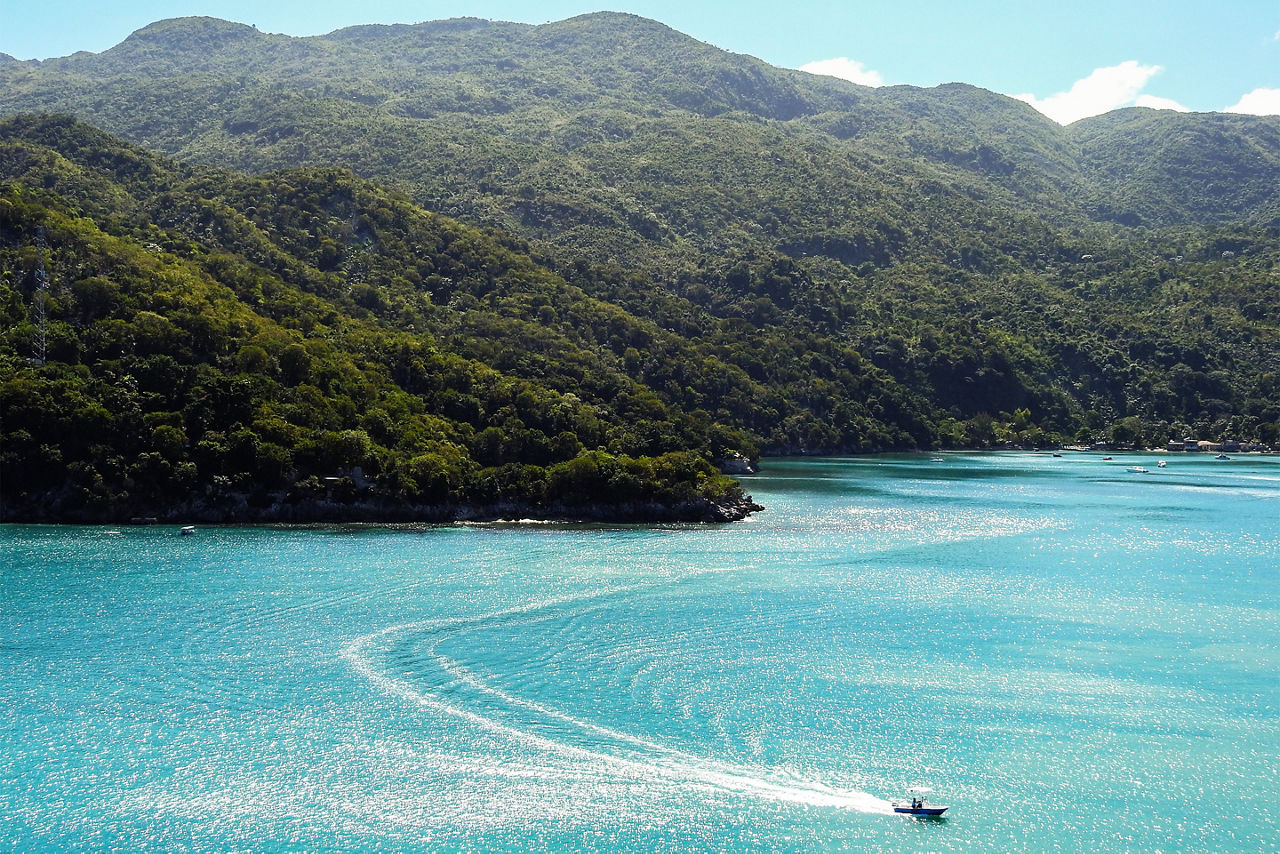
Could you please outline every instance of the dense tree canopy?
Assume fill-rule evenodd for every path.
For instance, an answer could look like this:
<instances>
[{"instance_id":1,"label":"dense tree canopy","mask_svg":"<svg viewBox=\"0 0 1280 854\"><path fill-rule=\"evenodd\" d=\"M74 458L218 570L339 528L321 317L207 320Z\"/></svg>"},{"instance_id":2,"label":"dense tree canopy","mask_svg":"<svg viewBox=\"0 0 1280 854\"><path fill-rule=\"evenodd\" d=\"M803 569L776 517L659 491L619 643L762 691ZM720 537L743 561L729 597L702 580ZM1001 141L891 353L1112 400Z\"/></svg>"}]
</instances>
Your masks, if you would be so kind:
<instances>
[{"instance_id":1,"label":"dense tree canopy","mask_svg":"<svg viewBox=\"0 0 1280 854\"><path fill-rule=\"evenodd\" d=\"M752 435L703 411L682 414L630 376L610 345L665 336L654 326L588 297L501 240L425 212L338 169L258 179L215 173L189 174L71 122L56 120L5 127L61 140L71 159L27 139L0 142L0 157L15 179L0 183L0 307L5 319L0 359L5 515L10 518L105 518L182 510L221 518L292 517L446 518L470 510L635 518L704 518L746 502L738 487L711 464L733 453L757 454Z\"/></svg>"},{"instance_id":2,"label":"dense tree canopy","mask_svg":"<svg viewBox=\"0 0 1280 854\"><path fill-rule=\"evenodd\" d=\"M736 496L710 466L733 456L1107 440L1145 446L1184 436L1279 442L1280 119L1127 110L1060 128L1022 103L968 86L867 88L736 57L634 16L599 13L539 27L468 20L354 29L298 40L209 18L158 22L105 53L0 66L0 114L57 108L179 160L167 160L73 119L21 114L0 123L5 502L153 508L193 494L220 506L413 506L447 514L459 506L681 505ZM41 229L50 291L37 288ZM45 308L43 366L36 313Z\"/></svg>"}]
</instances>

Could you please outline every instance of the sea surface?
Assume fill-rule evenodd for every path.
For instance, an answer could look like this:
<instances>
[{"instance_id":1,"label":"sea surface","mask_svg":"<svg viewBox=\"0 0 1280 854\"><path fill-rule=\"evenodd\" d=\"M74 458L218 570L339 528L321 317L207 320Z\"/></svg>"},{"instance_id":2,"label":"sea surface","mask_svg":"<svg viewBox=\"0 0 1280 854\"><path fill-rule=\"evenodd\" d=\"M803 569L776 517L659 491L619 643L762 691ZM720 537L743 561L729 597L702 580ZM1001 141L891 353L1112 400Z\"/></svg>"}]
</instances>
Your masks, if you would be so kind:
<instances>
[{"instance_id":1,"label":"sea surface","mask_svg":"<svg viewBox=\"0 0 1280 854\"><path fill-rule=\"evenodd\" d=\"M743 479L767 511L743 523L719 526L571 526L524 524L387 528L206 528L182 537L176 528L0 527L0 850L31 851L439 851L1275 851L1280 848L1280 458L1172 456L1163 470L1152 457L1065 453L768 460L762 474ZM887 801L918 784L952 807L942 821L892 815Z\"/></svg>"}]
</instances>

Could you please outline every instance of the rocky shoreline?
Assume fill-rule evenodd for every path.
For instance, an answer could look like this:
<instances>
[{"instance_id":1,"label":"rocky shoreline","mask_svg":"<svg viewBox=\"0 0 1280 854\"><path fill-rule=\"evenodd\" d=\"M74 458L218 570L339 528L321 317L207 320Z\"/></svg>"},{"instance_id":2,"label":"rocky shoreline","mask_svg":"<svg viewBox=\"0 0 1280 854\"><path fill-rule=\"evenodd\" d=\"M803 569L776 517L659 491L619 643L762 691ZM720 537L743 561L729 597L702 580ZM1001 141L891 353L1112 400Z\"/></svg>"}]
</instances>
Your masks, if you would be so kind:
<instances>
[{"instance_id":1,"label":"rocky shoreline","mask_svg":"<svg viewBox=\"0 0 1280 854\"><path fill-rule=\"evenodd\" d=\"M544 506L517 503L428 505L413 505L384 500L337 501L313 496L294 501L280 495L268 499L233 492L212 498L191 499L162 508L129 506L98 508L68 508L54 496L39 506L20 508L0 507L0 521L11 523L71 524L271 524L415 523L492 522L527 520L572 523L727 523L741 520L766 509L744 494L719 501L697 500L674 503L631 502L608 505L571 505L556 503Z\"/></svg>"}]
</instances>

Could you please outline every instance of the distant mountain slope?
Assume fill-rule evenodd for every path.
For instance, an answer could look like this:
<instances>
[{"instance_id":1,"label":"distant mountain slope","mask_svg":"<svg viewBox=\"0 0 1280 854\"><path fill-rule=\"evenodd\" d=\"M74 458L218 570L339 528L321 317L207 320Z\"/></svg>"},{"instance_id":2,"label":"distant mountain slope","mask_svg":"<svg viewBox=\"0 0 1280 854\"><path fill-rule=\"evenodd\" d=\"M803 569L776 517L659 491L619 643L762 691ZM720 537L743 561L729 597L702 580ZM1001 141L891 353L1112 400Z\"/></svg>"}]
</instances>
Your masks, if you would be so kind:
<instances>
[{"instance_id":1,"label":"distant mountain slope","mask_svg":"<svg viewBox=\"0 0 1280 854\"><path fill-rule=\"evenodd\" d=\"M779 68L696 41L654 21L616 13L599 13L539 26L462 19L413 25L356 27L316 38L289 38L210 18L174 19L147 26L107 52L3 67L0 112L64 111L173 156L254 171L340 162L364 175L396 182L430 207L536 235L516 197L531 176L555 174L555 184L531 188L550 196L574 221L603 219L639 259L642 249L670 258L645 227L631 227L630 201L650 181L686 188L664 207L687 210L690 197L715 194L725 176L680 165L711 145L717 160L755 161L746 199L715 200L720 220L756 220L762 206L804 205L822 229L839 228L843 207L867 194L891 199L952 186L980 208L963 221L1006 207L1058 221L1114 220L1138 205L1144 225L1240 221L1269 223L1279 192L1273 185L1242 195L1227 184L1197 180L1203 166L1224 154L1209 136L1191 136L1166 158L1157 146L1146 155L1161 178L1137 188L1127 164L1107 167L1108 146L1092 143L1087 159L1080 145L1096 135L1059 127L1022 102L967 86L872 88ZM647 159L643 176L595 176L596 167L630 157L656 136L671 138L659 157ZM1274 122L1236 116L1238 127L1249 127L1266 157L1274 157ZM815 211L812 199L789 199L783 190L807 184L839 202ZM674 229L702 249L716 248L696 234ZM806 165L802 185L789 173L797 159ZM840 172L842 162L856 166L855 176Z\"/></svg>"},{"instance_id":2,"label":"distant mountain slope","mask_svg":"<svg viewBox=\"0 0 1280 854\"><path fill-rule=\"evenodd\" d=\"M1131 225L1196 224L1238 221L1280 226L1280 117L1259 117L1222 114L1191 114L1133 108L1079 121L1067 129L1081 151L1081 168L1098 189L1093 194L1091 213L1097 217Z\"/></svg>"},{"instance_id":3,"label":"distant mountain slope","mask_svg":"<svg viewBox=\"0 0 1280 854\"><path fill-rule=\"evenodd\" d=\"M297 407L296 389L280 387L282 353L295 343L328 359L334 346L421 404L476 472L503 464L553 466L580 447L639 458L690 450L715 461L739 452L822 452L1059 441L1062 437L1104 435L1123 423L1125 435L1163 442L1171 432L1272 439L1280 426L1269 369L1280 352L1276 234L1252 230L1192 230L1132 240L1087 239L978 221L950 235L954 259L923 249L893 261L884 246L851 242L854 232L823 234L826 252L870 253L858 264L741 249L723 256L699 256L660 279L607 263L530 252L519 238L469 228L336 168L297 170L256 177L176 165L68 118L22 117L0 123L0 185L16 218L0 228L4 252L10 369L19 370L34 351L34 228L49 221L54 276L61 282L50 316L51 352L71 370L130 372L98 341L137 341L140 310L194 332L207 320L169 318L176 303L155 300L147 291L168 276L206 290L216 285L239 302L195 313L258 317L211 349L160 350L183 364L263 373L269 407ZM393 462L402 448L401 404L381 406L395 430L369 433ZM593 413L587 422L546 420L554 396L574 397L569 412ZM173 271L137 274L138 259L154 253ZM322 399L357 399L349 387L316 385ZM111 236L110 248L89 250L85 228ZM898 213L908 225L930 212L919 206ZM908 245L930 246L929 236L903 233ZM365 429L340 418L324 429ZM578 438L555 447L547 443L565 431ZM125 281L130 312L116 314ZM524 388L533 402L512 406Z\"/></svg>"}]
</instances>

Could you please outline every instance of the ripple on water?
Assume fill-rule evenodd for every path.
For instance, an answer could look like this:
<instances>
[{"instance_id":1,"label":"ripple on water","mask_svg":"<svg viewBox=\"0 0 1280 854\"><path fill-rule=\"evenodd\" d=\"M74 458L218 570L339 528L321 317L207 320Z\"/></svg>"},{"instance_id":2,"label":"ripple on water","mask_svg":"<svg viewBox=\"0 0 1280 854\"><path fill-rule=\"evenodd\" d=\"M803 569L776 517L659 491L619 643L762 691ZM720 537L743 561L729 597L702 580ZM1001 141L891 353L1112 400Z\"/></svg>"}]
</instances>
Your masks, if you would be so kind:
<instances>
[{"instance_id":1,"label":"ripple on water","mask_svg":"<svg viewBox=\"0 0 1280 854\"><path fill-rule=\"evenodd\" d=\"M969 457L939 475L923 463L817 463L829 489L750 487L770 510L748 523L709 530L573 529L533 525L421 531L209 531L191 539L130 530L109 538L84 531L11 530L0 624L0 698L10 713L0 772L8 825L0 839L107 849L145 838L158 848L466 848L982 850L1267 850L1276 837L1277 669L1280 653L1273 501L1263 465L1179 472L1176 483L1132 479L1090 463ZM935 783L956 805L951 821L935 824L886 820L879 797L914 782ZM1235 794L1244 789L1264 795L1245 815Z\"/></svg>"}]
</instances>

